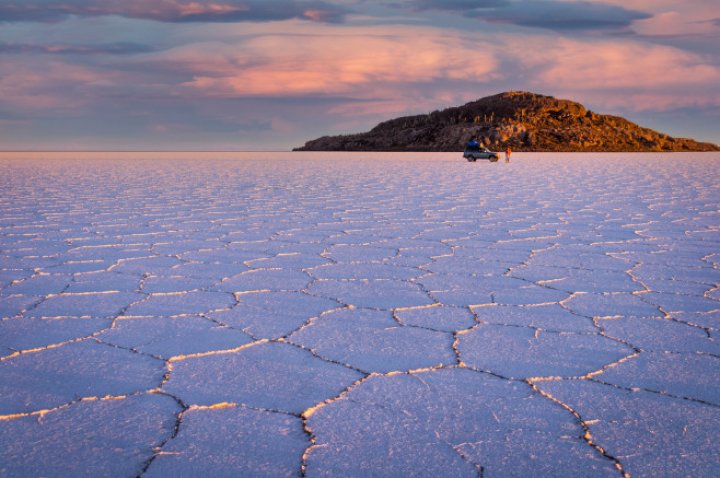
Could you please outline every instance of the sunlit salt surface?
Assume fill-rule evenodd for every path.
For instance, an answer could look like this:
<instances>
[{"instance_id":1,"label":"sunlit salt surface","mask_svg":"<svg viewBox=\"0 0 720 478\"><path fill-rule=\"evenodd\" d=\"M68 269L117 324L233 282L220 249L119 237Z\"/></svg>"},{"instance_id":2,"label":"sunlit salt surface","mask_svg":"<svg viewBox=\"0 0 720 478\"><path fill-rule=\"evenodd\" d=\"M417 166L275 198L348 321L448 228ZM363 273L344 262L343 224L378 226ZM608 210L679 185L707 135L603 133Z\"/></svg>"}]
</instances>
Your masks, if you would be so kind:
<instances>
[{"instance_id":1,"label":"sunlit salt surface","mask_svg":"<svg viewBox=\"0 0 720 478\"><path fill-rule=\"evenodd\" d=\"M0 476L460 476L707 477L720 475L720 154L514 154L511 163L466 163L459 154L293 153L3 153L0 162Z\"/></svg>"}]
</instances>

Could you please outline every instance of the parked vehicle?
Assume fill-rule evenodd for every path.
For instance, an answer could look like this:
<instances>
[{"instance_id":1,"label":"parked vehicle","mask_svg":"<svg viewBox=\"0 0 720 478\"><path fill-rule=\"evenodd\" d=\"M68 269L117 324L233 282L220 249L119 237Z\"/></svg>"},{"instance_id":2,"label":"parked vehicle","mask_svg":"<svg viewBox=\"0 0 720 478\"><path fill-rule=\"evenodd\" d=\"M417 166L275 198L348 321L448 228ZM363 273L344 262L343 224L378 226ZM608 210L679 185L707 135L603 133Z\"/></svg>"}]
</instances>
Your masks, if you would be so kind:
<instances>
[{"instance_id":1,"label":"parked vehicle","mask_svg":"<svg viewBox=\"0 0 720 478\"><path fill-rule=\"evenodd\" d=\"M479 159L483 159L488 160L491 162L497 162L500 157L499 153L494 152L484 147L466 147L463 156L468 162L474 162Z\"/></svg>"}]
</instances>

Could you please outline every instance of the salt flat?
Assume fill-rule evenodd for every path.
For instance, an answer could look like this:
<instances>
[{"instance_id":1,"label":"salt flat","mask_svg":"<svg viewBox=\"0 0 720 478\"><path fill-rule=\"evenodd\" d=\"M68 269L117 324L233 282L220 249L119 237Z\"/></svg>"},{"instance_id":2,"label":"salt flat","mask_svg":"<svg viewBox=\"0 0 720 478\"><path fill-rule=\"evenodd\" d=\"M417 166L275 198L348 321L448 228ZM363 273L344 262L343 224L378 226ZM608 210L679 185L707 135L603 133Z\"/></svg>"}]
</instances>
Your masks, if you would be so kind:
<instances>
[{"instance_id":1,"label":"salt flat","mask_svg":"<svg viewBox=\"0 0 720 478\"><path fill-rule=\"evenodd\" d=\"M512 163L467 163L454 154L202 153L4 154L0 165L0 476L455 476L712 477L720 474L720 154L516 154Z\"/></svg>"}]
</instances>

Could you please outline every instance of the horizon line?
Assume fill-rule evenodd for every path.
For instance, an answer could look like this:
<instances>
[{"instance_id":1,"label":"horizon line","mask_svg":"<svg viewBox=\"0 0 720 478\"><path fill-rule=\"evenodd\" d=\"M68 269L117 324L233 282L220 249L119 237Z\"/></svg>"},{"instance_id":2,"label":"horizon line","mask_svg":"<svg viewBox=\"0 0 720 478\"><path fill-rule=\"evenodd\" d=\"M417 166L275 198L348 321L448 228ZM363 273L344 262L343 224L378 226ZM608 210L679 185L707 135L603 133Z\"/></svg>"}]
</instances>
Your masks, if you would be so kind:
<instances>
[{"instance_id":1,"label":"horizon line","mask_svg":"<svg viewBox=\"0 0 720 478\"><path fill-rule=\"evenodd\" d=\"M49 149L47 150L0 150L0 154L3 153L48 153L52 152L59 153L87 153L102 152L125 153L142 153L146 152L151 153L174 152L220 152L224 153L241 152L298 152L291 150L123 150L109 149L105 150L101 149L84 150L64 149Z\"/></svg>"}]
</instances>

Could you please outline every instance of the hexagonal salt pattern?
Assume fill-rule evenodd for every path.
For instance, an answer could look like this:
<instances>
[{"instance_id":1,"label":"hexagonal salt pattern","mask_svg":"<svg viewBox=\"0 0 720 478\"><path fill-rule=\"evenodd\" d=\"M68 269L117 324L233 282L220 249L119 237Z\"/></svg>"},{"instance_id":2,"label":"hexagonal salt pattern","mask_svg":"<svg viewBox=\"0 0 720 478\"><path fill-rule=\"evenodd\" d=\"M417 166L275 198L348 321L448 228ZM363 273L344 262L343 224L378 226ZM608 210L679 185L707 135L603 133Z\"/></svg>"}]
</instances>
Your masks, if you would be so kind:
<instances>
[{"instance_id":1,"label":"hexagonal salt pattern","mask_svg":"<svg viewBox=\"0 0 720 478\"><path fill-rule=\"evenodd\" d=\"M716 438L717 424L720 419L720 407L689 400L680 399L642 390L628 390L588 381L552 381L539 384L539 388L574 411L581 418L593 443L602 448L606 454L622 464L623 471L631 476L645 476L672 477L686 475L691 471L692 476L714 476L720 468L720 445Z\"/></svg>"},{"instance_id":2,"label":"hexagonal salt pattern","mask_svg":"<svg viewBox=\"0 0 720 478\"><path fill-rule=\"evenodd\" d=\"M204 354L174 360L170 378L164 389L188 404L209 406L220 403L239 403L263 409L269 409L298 414L324 399L338 394L363 376L361 372L316 358L309 352L288 344L279 342L259 342L235 351Z\"/></svg>"},{"instance_id":3,"label":"hexagonal salt pattern","mask_svg":"<svg viewBox=\"0 0 720 478\"><path fill-rule=\"evenodd\" d=\"M307 460L307 476L403 476L410 470L420 476L474 476L487 474L501 476L528 476L536 473L542 476L613 476L615 472L613 463L596 454L582 439L582 428L572 415L534 393L527 384L512 382L462 369L445 369L440 371L370 378L336 400L308 414L308 428L314 433L315 442Z\"/></svg>"},{"instance_id":4,"label":"hexagonal salt pattern","mask_svg":"<svg viewBox=\"0 0 720 478\"><path fill-rule=\"evenodd\" d=\"M0 159L0 444L0 476L565 476L717 476L720 469L718 442L720 303L720 176L717 155L521 155L511 164L469 164L452 154L259 154L153 157L145 153L105 159Z\"/></svg>"},{"instance_id":5,"label":"hexagonal salt pattern","mask_svg":"<svg viewBox=\"0 0 720 478\"><path fill-rule=\"evenodd\" d=\"M181 476L241 476L296 477L298 473L297 467L307 446L307 437L300 418L285 414L230 405L211 408L192 408L184 413L177 436L163 447L163 453L157 456L143 476L152 477Z\"/></svg>"},{"instance_id":6,"label":"hexagonal salt pattern","mask_svg":"<svg viewBox=\"0 0 720 478\"><path fill-rule=\"evenodd\" d=\"M458 348L461 360L469 366L503 376L514 378L524 378L558 376L581 376L600 369L605 365L615 362L634 353L633 349L624 344L609 339L598 334L585 334L546 332L522 327L490 325L484 325L460 334Z\"/></svg>"},{"instance_id":7,"label":"hexagonal salt pattern","mask_svg":"<svg viewBox=\"0 0 720 478\"><path fill-rule=\"evenodd\" d=\"M2 450L2 467L0 473L4 476L75 476L82 477L111 476L137 476L141 474L157 451L173 434L180 405L170 397L157 394L145 394L126 397L112 397L96 399L85 399L41 415L29 415L0 421L0 446Z\"/></svg>"}]
</instances>

